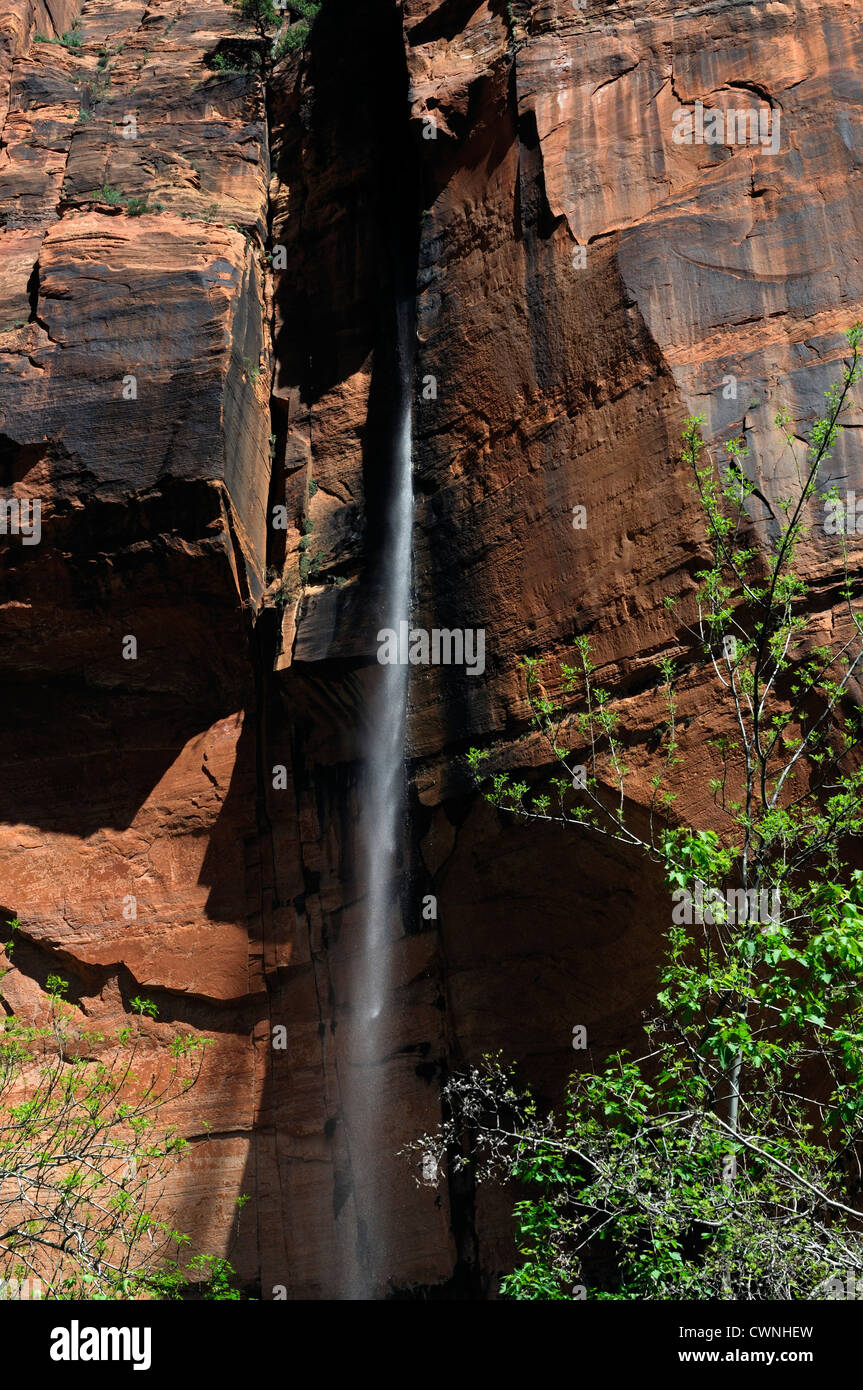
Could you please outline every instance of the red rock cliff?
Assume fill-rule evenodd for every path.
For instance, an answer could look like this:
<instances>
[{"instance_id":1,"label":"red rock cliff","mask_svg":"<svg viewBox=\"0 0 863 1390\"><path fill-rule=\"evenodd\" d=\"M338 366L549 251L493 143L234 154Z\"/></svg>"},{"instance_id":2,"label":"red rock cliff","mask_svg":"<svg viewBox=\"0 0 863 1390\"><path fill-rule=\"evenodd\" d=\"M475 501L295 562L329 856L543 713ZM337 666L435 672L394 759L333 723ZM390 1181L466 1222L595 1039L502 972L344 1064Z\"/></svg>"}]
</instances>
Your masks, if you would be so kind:
<instances>
[{"instance_id":1,"label":"red rock cliff","mask_svg":"<svg viewBox=\"0 0 863 1390\"><path fill-rule=\"evenodd\" d=\"M418 667L411 685L409 814L405 828L404 927L392 944L399 1043L386 1062L373 1183L398 1235L376 1275L378 1296L487 1297L511 1256L507 1204L457 1183L440 1195L417 1188L399 1147L437 1119L443 1071L500 1047L552 1095L569 1068L572 1024L584 1023L598 1052L627 1042L651 987L664 915L653 874L618 849L507 824L471 792L463 756L471 743L491 746L502 764L539 767L517 663L522 652L557 657L584 631L635 733L638 769L658 718L656 657L679 648L664 598L691 592L703 531L677 455L684 415L704 412L710 438L741 429L773 477L770 419L780 397L804 429L838 370L845 328L861 314L861 15L845 0L708 1L688 8L558 0L327 0L306 53L280 66L263 102L250 79L207 66L234 31L223 3L8 0L1 13L0 480L5 495L43 499L41 544L4 536L0 658L7 751L0 815L3 908L22 919L22 946L2 986L7 1007L39 1017L47 974L61 964L83 1015L111 1023L141 988L160 1006L148 1038L158 1049L180 1022L214 1038L204 1079L178 1117L194 1142L171 1192L177 1222L209 1249L226 1246L235 1195L252 1193L235 1259L248 1285L298 1298L337 1298L360 1255L343 1090L353 1060L343 1041L358 918L355 828L374 646L393 381L393 303L407 293L416 302L415 577L418 623L486 630L485 673ZM674 143L675 110L754 109L778 148ZM697 670L683 688L684 753L703 766L719 715ZM813 546L808 563L829 616L836 557ZM702 781L684 789L680 813L706 821L711 811ZM862 483L851 444L841 445L835 469ZM52 43L78 18L81 44ZM287 1027L287 1049L270 1047L276 1024Z\"/></svg>"}]
</instances>

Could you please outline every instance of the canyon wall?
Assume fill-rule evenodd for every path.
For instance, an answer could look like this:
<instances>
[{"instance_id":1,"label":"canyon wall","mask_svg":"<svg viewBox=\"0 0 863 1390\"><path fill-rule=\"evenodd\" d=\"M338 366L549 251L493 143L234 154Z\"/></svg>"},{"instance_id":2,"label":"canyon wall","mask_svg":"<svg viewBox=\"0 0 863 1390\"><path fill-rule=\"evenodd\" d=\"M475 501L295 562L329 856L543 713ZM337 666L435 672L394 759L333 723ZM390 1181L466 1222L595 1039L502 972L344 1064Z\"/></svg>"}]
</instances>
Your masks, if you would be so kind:
<instances>
[{"instance_id":1,"label":"canyon wall","mask_svg":"<svg viewBox=\"0 0 863 1390\"><path fill-rule=\"evenodd\" d=\"M495 766L543 769L548 756L529 728L520 656L565 657L574 635L586 632L632 735L633 800L646 799L659 702L657 659L685 653L665 598L690 596L704 552L702 523L678 454L685 415L704 413L708 439L744 432L773 504L787 475L770 421L786 402L802 435L841 366L845 330L860 314L863 17L847 0L711 0L684 8L560 0L327 0L306 50L280 65L263 97L253 77L214 64L239 41L224 3L7 0L0 12L0 483L4 496L42 499L41 543L1 537L0 667L7 750L0 802L0 908L23 923L14 968L0 986L7 1011L44 1018L47 974L62 972L83 1018L110 1027L141 991L160 1008L144 1030L155 1056L180 1026L212 1039L202 1080L174 1115L193 1143L168 1192L174 1218L203 1249L230 1250L244 1283L261 1297L338 1298L366 1261L379 1297L488 1298L513 1255L508 1200L458 1179L421 1189L399 1148L439 1119L442 1076L499 1048L553 1097L572 1065L572 1025L585 1024L593 1057L635 1040L668 917L654 871L638 858L593 840L506 822L472 791L464 756L472 744L491 749ZM355 831L375 660L396 377L394 311L407 296L416 303L414 622L485 631L485 670L431 666L412 669L401 919L390 932L396 1045L385 1060L373 1172L357 1173L343 1098L355 1058L345 1040L361 904ZM693 666L682 683L682 819L711 824L709 740L725 725L705 670ZM768 134L766 146L675 143L675 111L754 109ZM837 550L824 536L805 555L826 625L836 598ZM354 1201L360 1180L389 1214L386 1248L369 1252ZM863 484L851 428L831 464L843 488ZM233 1202L251 1194L233 1244Z\"/></svg>"}]
</instances>

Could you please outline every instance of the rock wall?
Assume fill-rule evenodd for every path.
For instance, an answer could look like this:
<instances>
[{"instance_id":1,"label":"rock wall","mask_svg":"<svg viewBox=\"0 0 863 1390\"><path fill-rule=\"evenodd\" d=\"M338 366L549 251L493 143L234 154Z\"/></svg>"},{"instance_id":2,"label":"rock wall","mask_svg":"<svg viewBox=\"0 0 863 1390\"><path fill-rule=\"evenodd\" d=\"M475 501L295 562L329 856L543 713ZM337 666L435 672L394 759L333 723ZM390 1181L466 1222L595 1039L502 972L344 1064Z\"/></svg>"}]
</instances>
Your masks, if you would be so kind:
<instances>
[{"instance_id":1,"label":"rock wall","mask_svg":"<svg viewBox=\"0 0 863 1390\"><path fill-rule=\"evenodd\" d=\"M182 1023L214 1038L205 1076L179 1117L194 1145L171 1190L177 1218L205 1248L227 1248L233 1197L251 1192L234 1258L249 1286L298 1298L339 1298L363 1254L343 1087L355 1060L344 1040L360 908L355 859L358 777L375 669L379 565L390 463L396 301L415 299L416 625L485 630L486 668L415 667L411 690L410 792L403 865L404 926L392 939L396 1047L386 1060L374 1182L393 1235L373 1267L379 1297L487 1298L513 1255L507 1202L458 1182L438 1193L418 1188L398 1148L437 1119L444 1071L499 1047L552 1096L570 1068L572 1025L585 1023L594 1056L632 1040L652 985L665 913L653 871L617 848L507 823L472 793L463 756L471 744L487 745L501 765L542 768L546 756L529 730L519 656L562 657L575 633L587 633L634 736L635 801L646 795L660 655L684 653L664 598L689 596L703 552L699 515L678 459L681 424L690 410L706 414L709 438L744 431L777 496L784 477L769 419L784 399L803 433L841 364L844 330L859 316L863 19L846 0L711 0L686 8L546 0L327 0L307 52L280 66L263 102L250 79L206 66L234 33L223 4L85 4L77 44L43 43L69 29L78 11L19 0L1 14L4 121L0 157L0 483L6 496L43 498L41 544L3 537L0 665L9 752L0 805L3 909L22 918L24 945L2 987L8 1009L44 1011L44 977L60 962L87 1017L113 1021L142 988L161 1008L147 1035L158 1049ZM710 824L709 741L723 724L704 672L692 666L683 687L682 817ZM766 146L675 143L676 113L752 109L763 123ZM825 539L806 554L827 622L833 600L837 556ZM842 486L862 485L851 429L833 457ZM287 1027L287 1049L271 1048L273 1026Z\"/></svg>"},{"instance_id":2,"label":"rock wall","mask_svg":"<svg viewBox=\"0 0 863 1390\"><path fill-rule=\"evenodd\" d=\"M166 1045L179 1022L212 1037L205 1075L180 1117L195 1144L175 1192L178 1221L208 1248L224 1243L254 1124L254 1026L262 1011L263 983L255 944L256 746L251 624L264 584L269 448L269 345L262 290L268 159L264 117L243 76L219 77L203 64L228 29L222 4L29 5L22 1L0 19L8 65L0 159L3 217L0 277L0 467L4 496L41 499L41 543L29 547L19 535L3 537L2 684L8 746L2 792L2 907L23 922L15 969L3 982L5 1005L35 1019L44 1016L46 974L60 970L88 1026L112 1026L140 991L157 1002L160 1020L147 1028L153 1048Z\"/></svg>"}]
</instances>

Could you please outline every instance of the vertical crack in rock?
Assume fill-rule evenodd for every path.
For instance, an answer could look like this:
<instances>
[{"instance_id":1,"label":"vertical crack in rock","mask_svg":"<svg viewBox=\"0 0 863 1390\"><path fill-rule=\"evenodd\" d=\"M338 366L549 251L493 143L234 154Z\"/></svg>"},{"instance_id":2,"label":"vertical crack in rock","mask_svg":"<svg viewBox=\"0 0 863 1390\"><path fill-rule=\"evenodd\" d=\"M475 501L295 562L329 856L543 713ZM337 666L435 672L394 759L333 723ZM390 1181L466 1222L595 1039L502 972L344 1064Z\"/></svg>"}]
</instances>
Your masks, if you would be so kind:
<instances>
[{"instance_id":1,"label":"vertical crack in rock","mask_svg":"<svg viewBox=\"0 0 863 1390\"><path fill-rule=\"evenodd\" d=\"M296 1039L317 1032L315 1065L274 1055L272 1094L262 1106L277 1105L287 1117L279 1136L287 1175L288 1229L305 1222L291 1243L290 1273L273 1274L272 1284L288 1282L297 1297L316 1289L335 1296L349 1284L364 1241L355 1208L356 1160L344 1122L344 1077L358 1066L345 1025L353 1006L349 972L363 905L355 860L359 769L365 756L370 680L375 671L381 559L396 381L395 306L399 296L415 296L418 152L408 118L405 56L398 8L364 1L361 5L329 4L317 23L305 64L289 83L275 84L270 103L273 123L273 248L285 247L274 285L275 370L273 425L285 493L271 490L271 501L285 505L290 519L283 560L279 536L270 545L279 571L272 583L289 593L281 612L282 646L275 663L282 710L281 746L270 762L286 766L291 798L269 795L295 929L277 980L283 1022L291 998ZM433 1207L430 1226L413 1196L413 1174L395 1151L412 1133L415 1112L436 1119L434 1103L410 1059L440 1032L440 1013L433 1005L434 932L404 938L422 945L421 985L399 1025L398 1044L383 1065L389 1099L379 1115L375 1143L376 1184L381 1184L381 1210L409 1211L412 1237L402 1233L390 1273L391 1286L411 1285L409 1241L433 1245L435 1262L449 1274L453 1258L443 1210ZM288 1084L316 1089L301 1117L283 1097ZM286 826L297 816L297 846L284 855ZM320 1165L320 1173L301 1170L303 1150ZM310 1112L320 1116L320 1134L307 1138ZM396 993L389 1006L397 1018L404 1007Z\"/></svg>"}]
</instances>

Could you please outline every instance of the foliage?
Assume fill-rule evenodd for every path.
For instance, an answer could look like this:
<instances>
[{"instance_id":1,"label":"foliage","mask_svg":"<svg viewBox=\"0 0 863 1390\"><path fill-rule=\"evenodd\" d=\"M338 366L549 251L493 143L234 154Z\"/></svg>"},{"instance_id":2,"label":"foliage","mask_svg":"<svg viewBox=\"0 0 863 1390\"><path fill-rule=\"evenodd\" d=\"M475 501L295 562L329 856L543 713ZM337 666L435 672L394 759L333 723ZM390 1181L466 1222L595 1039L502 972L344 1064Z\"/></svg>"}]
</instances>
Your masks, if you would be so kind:
<instances>
[{"instance_id":1,"label":"foliage","mask_svg":"<svg viewBox=\"0 0 863 1390\"><path fill-rule=\"evenodd\" d=\"M105 203L114 206L118 205L121 201L121 194L117 189L105 183L100 189L95 190L89 195L92 201Z\"/></svg>"},{"instance_id":2,"label":"foliage","mask_svg":"<svg viewBox=\"0 0 863 1390\"><path fill-rule=\"evenodd\" d=\"M561 1300L587 1296L597 1300L809 1299L837 1272L863 1270L862 1215L841 1200L847 1184L840 1164L805 1124L775 1113L773 1097L749 1107L747 1133L735 1137L711 1103L709 1080L665 1038L650 1059L615 1056L601 1071L574 1076L563 1115L547 1114L498 1057L485 1057L481 1066L446 1082L443 1099L453 1118L411 1147L421 1156L426 1182L435 1181L447 1157L455 1169L469 1165L478 1181L515 1179L527 1194L515 1203L520 1262L502 1282L503 1295L520 1300Z\"/></svg>"},{"instance_id":3,"label":"foliage","mask_svg":"<svg viewBox=\"0 0 863 1390\"><path fill-rule=\"evenodd\" d=\"M189 1146L174 1127L159 1128L159 1113L189 1092L199 1078L205 1043L191 1034L175 1035L167 1052L149 1053L138 1021L110 1037L77 1027L78 1011L66 1001L68 982L53 974L45 981L51 1008L47 1026L29 1026L13 1015L0 1019L0 1279L38 1278L53 1299L180 1297L191 1282L208 1282L207 1297L230 1297L230 1265L207 1255L184 1264L179 1257L189 1238L158 1217L158 1202L164 1177ZM156 1017L156 1005L139 995L131 1002L135 1018ZM17 918L3 947L7 963L14 950Z\"/></svg>"},{"instance_id":4,"label":"foliage","mask_svg":"<svg viewBox=\"0 0 863 1390\"><path fill-rule=\"evenodd\" d=\"M457 1154L466 1129L480 1171L524 1180L531 1192L517 1207L524 1261L503 1285L516 1298L566 1298L573 1281L593 1284L592 1296L623 1298L803 1298L834 1271L863 1269L863 1166L863 873L848 862L849 845L863 834L860 700L856 682L863 659L863 620L843 534L840 604L829 639L797 563L816 506L837 498L818 481L838 435L840 416L861 373L859 324L849 332L850 356L800 459L786 410L775 417L792 457L798 486L772 506L745 474L746 442L729 439L722 471L707 461L699 416L686 421L682 450L705 516L707 553L678 649L656 663L665 709L645 816L632 814L622 712L598 678L587 636L575 637L575 660L550 676L533 657L524 660L532 726L548 748L557 773L540 789L502 770L485 774L489 752L472 748L468 762L491 803L523 820L566 824L640 850L660 865L674 903L654 1015L646 1021L647 1051L635 1060L619 1052L599 1070L574 1076L563 1116L543 1115L498 1058L449 1084L448 1099L456 1118L419 1144L426 1167L438 1171L444 1153ZM713 741L717 772L710 780L719 830L674 825L682 693L695 690L705 666L728 700L735 733ZM748 508L754 497L766 511L760 542Z\"/></svg>"},{"instance_id":5,"label":"foliage","mask_svg":"<svg viewBox=\"0 0 863 1390\"><path fill-rule=\"evenodd\" d=\"M224 53L216 53L212 60L212 66L214 70L222 74L231 74L244 73L248 71L248 65L241 65L238 60L234 59L229 55Z\"/></svg>"},{"instance_id":6,"label":"foliage","mask_svg":"<svg viewBox=\"0 0 863 1390\"><path fill-rule=\"evenodd\" d=\"M100 72L98 76L84 80L80 84L80 91L88 97L91 103L97 104L105 99L110 88L111 82L110 72Z\"/></svg>"},{"instance_id":7,"label":"foliage","mask_svg":"<svg viewBox=\"0 0 863 1390\"><path fill-rule=\"evenodd\" d=\"M287 579L283 578L280 571L273 566L267 568L266 577L268 586L276 585L273 595L273 601L279 611L284 611L292 601L294 597L293 587Z\"/></svg>"},{"instance_id":8,"label":"foliage","mask_svg":"<svg viewBox=\"0 0 863 1390\"><path fill-rule=\"evenodd\" d=\"M225 0L232 10L238 23L254 32L258 44L245 55L246 70L257 72L264 80L268 79L277 63L285 56L304 47L310 35L313 24L322 7L322 0L264 0Z\"/></svg>"}]
</instances>

